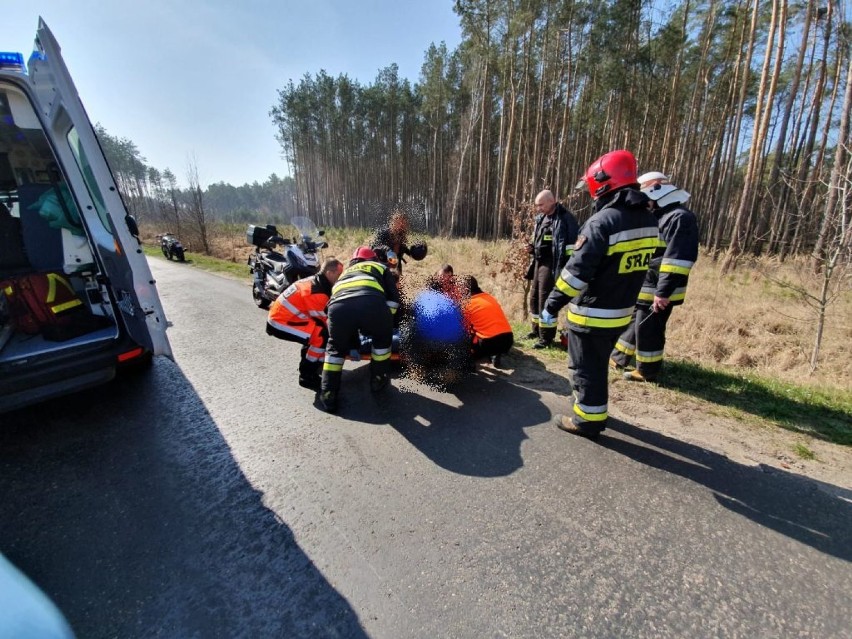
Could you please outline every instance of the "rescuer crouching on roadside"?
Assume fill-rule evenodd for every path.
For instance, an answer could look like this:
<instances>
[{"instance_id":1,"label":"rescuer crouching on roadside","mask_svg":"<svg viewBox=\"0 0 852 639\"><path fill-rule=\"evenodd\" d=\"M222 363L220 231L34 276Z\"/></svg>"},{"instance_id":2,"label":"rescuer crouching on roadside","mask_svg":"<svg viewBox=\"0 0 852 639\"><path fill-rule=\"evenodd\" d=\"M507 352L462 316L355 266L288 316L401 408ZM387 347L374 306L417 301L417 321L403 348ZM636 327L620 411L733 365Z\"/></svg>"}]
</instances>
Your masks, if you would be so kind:
<instances>
[{"instance_id":1,"label":"rescuer crouching on roadside","mask_svg":"<svg viewBox=\"0 0 852 639\"><path fill-rule=\"evenodd\" d=\"M542 311L542 321L550 321L567 303L569 370L574 396L573 415L554 415L554 425L567 432L593 438L606 428L608 413L608 359L618 336L631 321L634 306L651 259L659 244L657 220L649 210L649 198L638 189L636 158L628 150L617 150L603 155L592 163L587 170L584 178L597 210L580 230L572 255L558 277Z\"/></svg>"},{"instance_id":2,"label":"rescuer crouching on roadside","mask_svg":"<svg viewBox=\"0 0 852 639\"><path fill-rule=\"evenodd\" d=\"M393 334L393 317L399 306L399 295L396 278L389 266L378 261L375 252L366 245L356 250L351 261L333 287L327 310L329 336L323 368L320 397L321 406L328 412L336 412L345 356L353 344L360 344L360 334L371 337L372 345L370 368L370 387L374 393L382 390L389 384L391 351Z\"/></svg>"},{"instance_id":3,"label":"rescuer crouching on roadside","mask_svg":"<svg viewBox=\"0 0 852 639\"><path fill-rule=\"evenodd\" d=\"M322 265L319 273L311 277L302 279L294 283L278 296L271 306L268 314L266 329L267 333L277 338L302 344L299 368L299 385L307 388L320 389L320 377L319 368L325 353L326 342L328 337L327 320L325 309L331 295L332 287L343 271L343 264L337 259L328 259Z\"/></svg>"},{"instance_id":4,"label":"rescuer crouching on roadside","mask_svg":"<svg viewBox=\"0 0 852 639\"><path fill-rule=\"evenodd\" d=\"M514 341L512 329L499 302L491 295L482 291L475 277L470 276L465 278L469 291L469 297L464 301L463 311L466 323L472 334L472 356L474 360L489 358L492 365L496 368L502 368L502 356L510 351Z\"/></svg>"}]
</instances>

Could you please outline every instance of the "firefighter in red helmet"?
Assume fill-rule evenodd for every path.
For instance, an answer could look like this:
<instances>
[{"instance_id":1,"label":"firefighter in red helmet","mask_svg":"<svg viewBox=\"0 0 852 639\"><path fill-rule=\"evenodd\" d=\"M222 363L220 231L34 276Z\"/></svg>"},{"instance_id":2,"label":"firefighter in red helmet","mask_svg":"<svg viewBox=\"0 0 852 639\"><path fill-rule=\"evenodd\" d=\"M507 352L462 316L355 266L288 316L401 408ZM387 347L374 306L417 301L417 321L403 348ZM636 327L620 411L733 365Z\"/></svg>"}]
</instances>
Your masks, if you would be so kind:
<instances>
[{"instance_id":1,"label":"firefighter in red helmet","mask_svg":"<svg viewBox=\"0 0 852 639\"><path fill-rule=\"evenodd\" d=\"M338 398L345 356L353 344L360 343L359 335L363 334L372 337L372 347L370 367L370 388L375 392L383 390L389 382L390 363L393 333L393 317L399 306L399 295L396 278L389 266L378 259L374 250L365 245L357 249L348 265L333 287L327 310L329 338L327 344L321 382L320 403L326 412L335 412L338 407Z\"/></svg>"},{"instance_id":2,"label":"firefighter in red helmet","mask_svg":"<svg viewBox=\"0 0 852 639\"><path fill-rule=\"evenodd\" d=\"M636 159L628 150L616 150L601 156L588 167L584 179L595 204L595 213L581 228L571 257L559 275L542 311L542 320L549 321L567 304L569 369L574 398L572 415L554 415L554 424L565 432L595 438L606 427L608 412L608 362L611 351L618 337L631 320L633 309L651 259L659 244L657 221L649 209L649 198L639 190Z\"/></svg>"}]
</instances>

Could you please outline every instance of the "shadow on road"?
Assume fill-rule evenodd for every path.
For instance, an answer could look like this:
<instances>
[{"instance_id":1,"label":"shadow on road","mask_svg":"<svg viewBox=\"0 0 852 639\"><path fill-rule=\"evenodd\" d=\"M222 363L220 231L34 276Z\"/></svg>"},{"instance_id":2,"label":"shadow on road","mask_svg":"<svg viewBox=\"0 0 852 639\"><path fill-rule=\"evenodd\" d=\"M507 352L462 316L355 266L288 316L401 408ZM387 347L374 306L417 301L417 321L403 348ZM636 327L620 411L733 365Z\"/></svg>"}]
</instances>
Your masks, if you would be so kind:
<instances>
[{"instance_id":1,"label":"shadow on road","mask_svg":"<svg viewBox=\"0 0 852 639\"><path fill-rule=\"evenodd\" d=\"M3 416L0 432L0 549L54 600L80 637L243 637L366 637L353 608L328 582L294 540L291 530L262 504L262 495L249 484L199 397L176 365L160 358L146 375Z\"/></svg>"},{"instance_id":2,"label":"shadow on road","mask_svg":"<svg viewBox=\"0 0 852 639\"><path fill-rule=\"evenodd\" d=\"M394 380L394 385L378 396L368 396L361 402L352 397L363 392L367 396L367 366L344 372L344 398L348 400L340 414L347 419L366 423L389 424L422 453L443 469L463 475L485 477L505 476L522 467L521 444L526 439L525 428L547 422L551 414L535 392L513 383L509 372L490 368L482 368L440 394L430 393L431 397L417 391L423 388L410 380Z\"/></svg>"},{"instance_id":3,"label":"shadow on road","mask_svg":"<svg viewBox=\"0 0 852 639\"><path fill-rule=\"evenodd\" d=\"M740 464L712 451L638 427L610 417L609 424L612 430L636 442L621 437L603 436L599 441L602 446L646 465L675 474L709 488L721 505L757 523L825 553L852 562L852 503L843 498L820 491L816 483L795 475L766 467L753 467ZM847 492L837 488L837 496Z\"/></svg>"}]
</instances>

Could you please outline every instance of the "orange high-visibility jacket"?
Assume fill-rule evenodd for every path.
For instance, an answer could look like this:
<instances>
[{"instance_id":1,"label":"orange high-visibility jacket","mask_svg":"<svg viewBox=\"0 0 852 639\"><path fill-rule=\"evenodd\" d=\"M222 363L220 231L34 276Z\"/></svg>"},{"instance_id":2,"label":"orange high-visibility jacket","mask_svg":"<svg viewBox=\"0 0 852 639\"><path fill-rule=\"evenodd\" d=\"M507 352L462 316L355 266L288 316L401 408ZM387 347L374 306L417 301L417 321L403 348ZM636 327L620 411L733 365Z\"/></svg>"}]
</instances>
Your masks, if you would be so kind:
<instances>
[{"instance_id":1,"label":"orange high-visibility jacket","mask_svg":"<svg viewBox=\"0 0 852 639\"><path fill-rule=\"evenodd\" d=\"M464 316L468 324L479 339L486 339L507 333L511 333L512 329L498 301L491 295L483 292L471 296L469 300L464 307Z\"/></svg>"},{"instance_id":2,"label":"orange high-visibility jacket","mask_svg":"<svg viewBox=\"0 0 852 639\"><path fill-rule=\"evenodd\" d=\"M307 340L312 336L318 320L324 325L327 321L327 315L325 309L331 293L329 281L322 274L318 274L312 277L303 279L294 283L276 298L270 308L267 321L270 325L279 330Z\"/></svg>"}]
</instances>

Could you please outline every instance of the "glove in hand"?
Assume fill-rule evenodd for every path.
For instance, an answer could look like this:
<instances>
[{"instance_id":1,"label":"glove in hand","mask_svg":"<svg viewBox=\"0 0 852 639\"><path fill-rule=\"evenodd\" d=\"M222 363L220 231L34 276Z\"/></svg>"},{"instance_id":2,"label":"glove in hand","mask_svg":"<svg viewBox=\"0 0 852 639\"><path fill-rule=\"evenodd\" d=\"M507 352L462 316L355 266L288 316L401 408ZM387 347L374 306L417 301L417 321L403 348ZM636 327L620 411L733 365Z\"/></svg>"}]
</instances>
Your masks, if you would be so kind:
<instances>
[{"instance_id":1,"label":"glove in hand","mask_svg":"<svg viewBox=\"0 0 852 639\"><path fill-rule=\"evenodd\" d=\"M349 356L352 361L360 361L361 359L361 355L359 350L355 349L351 349L349 353Z\"/></svg>"},{"instance_id":2,"label":"glove in hand","mask_svg":"<svg viewBox=\"0 0 852 639\"><path fill-rule=\"evenodd\" d=\"M539 317L542 324L552 324L556 322L556 318L545 309L543 309L540 313Z\"/></svg>"}]
</instances>

